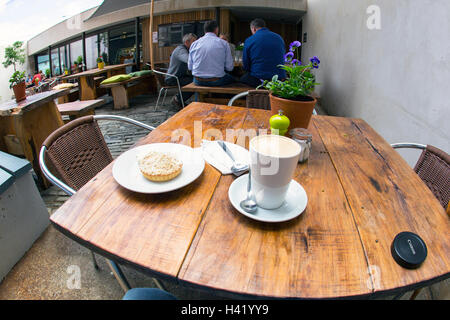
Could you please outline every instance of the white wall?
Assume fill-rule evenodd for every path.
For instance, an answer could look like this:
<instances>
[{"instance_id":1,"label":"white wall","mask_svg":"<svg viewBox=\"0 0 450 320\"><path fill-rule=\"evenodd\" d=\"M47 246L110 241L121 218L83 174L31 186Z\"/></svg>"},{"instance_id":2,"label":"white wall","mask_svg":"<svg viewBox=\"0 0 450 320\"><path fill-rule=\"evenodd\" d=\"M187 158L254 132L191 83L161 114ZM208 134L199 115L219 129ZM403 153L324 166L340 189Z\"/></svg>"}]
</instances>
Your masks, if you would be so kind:
<instances>
[{"instance_id":1,"label":"white wall","mask_svg":"<svg viewBox=\"0 0 450 320\"><path fill-rule=\"evenodd\" d=\"M303 20L303 32L307 32L308 38L302 49L303 60L315 55L321 60L321 66L316 74L319 83L323 83L315 90L321 94L323 107L332 115L362 118L367 122L390 143L407 141L435 145L450 154L450 0L308 0L308 10ZM380 8L381 30L369 30L367 26L369 15L366 11L370 5L376 5ZM417 159L417 153L400 151L412 166Z\"/></svg>"},{"instance_id":2,"label":"white wall","mask_svg":"<svg viewBox=\"0 0 450 320\"><path fill-rule=\"evenodd\" d=\"M4 60L5 48L11 45L11 44L7 45L0 45L0 103L10 100L14 96L13 90L9 88L9 80L11 76L14 72L14 66L9 66L8 68L4 68L3 64ZM21 71L28 70L27 72L33 74L34 71L27 66L30 61L27 57L24 65L17 65L17 70ZM25 43L24 48L27 47Z\"/></svg>"}]
</instances>

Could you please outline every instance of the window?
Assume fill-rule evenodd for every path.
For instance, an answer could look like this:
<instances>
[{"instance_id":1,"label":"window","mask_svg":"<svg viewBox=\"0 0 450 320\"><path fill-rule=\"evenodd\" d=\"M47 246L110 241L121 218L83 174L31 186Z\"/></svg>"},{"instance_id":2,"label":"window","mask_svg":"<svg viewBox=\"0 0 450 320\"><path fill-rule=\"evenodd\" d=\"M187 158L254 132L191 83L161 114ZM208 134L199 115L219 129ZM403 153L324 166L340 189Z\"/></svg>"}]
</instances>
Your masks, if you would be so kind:
<instances>
[{"instance_id":1,"label":"window","mask_svg":"<svg viewBox=\"0 0 450 320\"><path fill-rule=\"evenodd\" d=\"M100 48L100 55L103 59L105 63L109 63L109 59L108 38L108 34L107 32L103 32L98 35L99 36Z\"/></svg>"},{"instance_id":2,"label":"window","mask_svg":"<svg viewBox=\"0 0 450 320\"><path fill-rule=\"evenodd\" d=\"M61 72L64 73L64 72L67 67L67 57L66 46L62 46L61 48L60 46L60 54L61 68Z\"/></svg>"},{"instance_id":3,"label":"window","mask_svg":"<svg viewBox=\"0 0 450 320\"><path fill-rule=\"evenodd\" d=\"M70 43L70 65L72 66L74 65L74 61L76 61L79 56L83 57L82 46L82 42L81 40L77 40L77 41Z\"/></svg>"},{"instance_id":4,"label":"window","mask_svg":"<svg viewBox=\"0 0 450 320\"><path fill-rule=\"evenodd\" d=\"M193 33L200 37L204 35L203 26L206 21L199 21L195 22L190 22L173 24L163 25L158 25L158 43L159 47L165 47L174 46L182 44L182 39L184 35L189 33Z\"/></svg>"},{"instance_id":5,"label":"window","mask_svg":"<svg viewBox=\"0 0 450 320\"><path fill-rule=\"evenodd\" d=\"M51 50L52 68L52 74L53 76L62 74L61 73L61 70L59 60L59 55L58 48L55 48ZM45 71L44 71L46 75L49 72Z\"/></svg>"},{"instance_id":6,"label":"window","mask_svg":"<svg viewBox=\"0 0 450 320\"><path fill-rule=\"evenodd\" d=\"M45 74L46 69L49 69L49 56L47 52L40 54L37 57L37 63L38 69L37 67L38 72L41 71Z\"/></svg>"},{"instance_id":7,"label":"window","mask_svg":"<svg viewBox=\"0 0 450 320\"><path fill-rule=\"evenodd\" d=\"M90 69L97 68L97 63L96 59L98 58L98 48L97 35L92 36L88 37L85 39L86 51L86 61L85 63L88 70Z\"/></svg>"},{"instance_id":8,"label":"window","mask_svg":"<svg viewBox=\"0 0 450 320\"><path fill-rule=\"evenodd\" d=\"M113 28L109 32L109 62L112 64L121 64L129 62L134 60L135 49L135 24L128 24Z\"/></svg>"}]
</instances>

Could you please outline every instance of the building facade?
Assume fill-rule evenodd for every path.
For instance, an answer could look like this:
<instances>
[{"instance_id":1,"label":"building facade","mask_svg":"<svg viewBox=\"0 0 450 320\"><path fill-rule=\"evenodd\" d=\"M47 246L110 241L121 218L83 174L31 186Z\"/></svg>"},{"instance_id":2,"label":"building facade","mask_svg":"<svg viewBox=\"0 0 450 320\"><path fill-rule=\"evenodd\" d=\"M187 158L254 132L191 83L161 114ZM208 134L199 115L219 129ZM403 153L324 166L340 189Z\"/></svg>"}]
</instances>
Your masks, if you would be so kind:
<instances>
[{"instance_id":1,"label":"building facade","mask_svg":"<svg viewBox=\"0 0 450 320\"><path fill-rule=\"evenodd\" d=\"M194 33L202 37L204 21L213 20L218 21L221 32L229 35L231 43L240 44L250 35L249 22L256 17L266 20L269 28L282 36L286 43L298 39L301 34L301 20L306 11L306 0L283 0L273 1L247 0L243 1L227 0L187 0L183 1L167 0L155 0L154 7L153 33L150 37L150 0L140 0L123 1L115 0L105 0L101 5L81 13L62 22L41 33L28 41L27 48L30 63L28 67L31 72L46 71L53 76L74 71L74 62L78 59L82 59L86 69L96 68L96 59L101 56L108 64L117 64L132 61L136 63L138 68L150 61L150 42L153 47L155 63L167 63L171 53L180 42L185 33Z\"/></svg>"}]
</instances>

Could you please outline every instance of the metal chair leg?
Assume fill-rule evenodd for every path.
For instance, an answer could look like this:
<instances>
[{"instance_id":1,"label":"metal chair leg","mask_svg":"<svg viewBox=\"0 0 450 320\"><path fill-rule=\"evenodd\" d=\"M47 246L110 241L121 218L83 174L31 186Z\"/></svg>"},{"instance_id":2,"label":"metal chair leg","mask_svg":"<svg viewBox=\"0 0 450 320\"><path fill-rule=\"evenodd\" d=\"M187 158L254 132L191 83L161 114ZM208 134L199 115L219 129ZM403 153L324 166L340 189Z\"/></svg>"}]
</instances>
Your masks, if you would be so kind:
<instances>
[{"instance_id":1,"label":"metal chair leg","mask_svg":"<svg viewBox=\"0 0 450 320\"><path fill-rule=\"evenodd\" d=\"M167 291L163 285L158 279L154 278L153 279L153 280L158 288L162 290Z\"/></svg>"},{"instance_id":2,"label":"metal chair leg","mask_svg":"<svg viewBox=\"0 0 450 320\"><path fill-rule=\"evenodd\" d=\"M410 298L410 300L415 300L416 298L420 293L422 289L422 288L415 290Z\"/></svg>"},{"instance_id":3,"label":"metal chair leg","mask_svg":"<svg viewBox=\"0 0 450 320\"><path fill-rule=\"evenodd\" d=\"M125 292L126 292L131 289L131 287L128 282L125 276L119 266L115 262L108 259L106 259L107 262L116 279L119 283L119 284Z\"/></svg>"},{"instance_id":4,"label":"metal chair leg","mask_svg":"<svg viewBox=\"0 0 450 320\"><path fill-rule=\"evenodd\" d=\"M182 108L186 107L185 106L184 101L182 94L181 88L178 78L175 80L177 80L177 84L179 93L180 101L181 99Z\"/></svg>"},{"instance_id":5,"label":"metal chair leg","mask_svg":"<svg viewBox=\"0 0 450 320\"><path fill-rule=\"evenodd\" d=\"M162 87L159 92L159 93L156 104L155 108L155 112L157 110L161 94L164 89L163 87Z\"/></svg>"},{"instance_id":6,"label":"metal chair leg","mask_svg":"<svg viewBox=\"0 0 450 320\"><path fill-rule=\"evenodd\" d=\"M163 100L162 105L165 105L165 101L168 89L166 88L165 88Z\"/></svg>"},{"instance_id":7,"label":"metal chair leg","mask_svg":"<svg viewBox=\"0 0 450 320\"><path fill-rule=\"evenodd\" d=\"M98 265L93 251L90 251L91 253L92 258L94 267L97 271L99 268L99 266Z\"/></svg>"}]
</instances>

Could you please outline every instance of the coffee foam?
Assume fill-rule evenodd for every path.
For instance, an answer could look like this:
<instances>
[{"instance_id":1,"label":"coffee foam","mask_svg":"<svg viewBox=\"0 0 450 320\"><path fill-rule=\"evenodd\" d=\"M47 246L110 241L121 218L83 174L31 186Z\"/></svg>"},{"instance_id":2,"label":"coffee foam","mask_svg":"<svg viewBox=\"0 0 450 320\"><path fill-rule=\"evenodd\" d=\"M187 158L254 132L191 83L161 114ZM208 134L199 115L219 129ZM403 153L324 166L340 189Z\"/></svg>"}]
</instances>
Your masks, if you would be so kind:
<instances>
[{"instance_id":1,"label":"coffee foam","mask_svg":"<svg viewBox=\"0 0 450 320\"><path fill-rule=\"evenodd\" d=\"M286 137L277 135L264 135L253 138L250 143L252 148L258 153L267 156L282 158L287 158L294 157L300 153L301 149L299 144L295 141Z\"/></svg>"}]
</instances>

